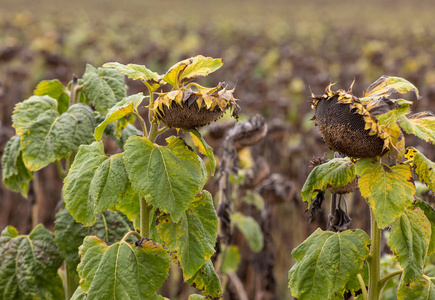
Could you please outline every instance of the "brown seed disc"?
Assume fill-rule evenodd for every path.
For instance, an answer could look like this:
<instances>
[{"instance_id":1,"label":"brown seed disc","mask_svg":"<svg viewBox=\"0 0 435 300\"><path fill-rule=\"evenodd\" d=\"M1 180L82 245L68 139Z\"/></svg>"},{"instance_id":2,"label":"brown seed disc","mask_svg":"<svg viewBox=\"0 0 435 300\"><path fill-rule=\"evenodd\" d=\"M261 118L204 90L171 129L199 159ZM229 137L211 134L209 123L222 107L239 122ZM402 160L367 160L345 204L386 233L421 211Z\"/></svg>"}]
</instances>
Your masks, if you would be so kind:
<instances>
[{"instance_id":1,"label":"brown seed disc","mask_svg":"<svg viewBox=\"0 0 435 300\"><path fill-rule=\"evenodd\" d=\"M316 119L321 133L327 145L332 149L344 155L357 158L363 158L374 157L382 154L384 142L381 138L375 135L369 136L369 130L364 130L365 122L362 116L356 113L354 108L351 111L349 104L344 104L337 101L337 96L327 100L321 99L316 108Z\"/></svg>"},{"instance_id":2,"label":"brown seed disc","mask_svg":"<svg viewBox=\"0 0 435 300\"><path fill-rule=\"evenodd\" d=\"M158 118L166 125L173 128L181 128L192 129L206 125L216 120L222 116L224 112L217 106L211 111L204 107L199 110L197 103L195 103L189 106L185 103L181 106L175 103L173 103L171 108L164 105L163 107L163 111L159 110L158 109L158 113L163 116Z\"/></svg>"}]
</instances>

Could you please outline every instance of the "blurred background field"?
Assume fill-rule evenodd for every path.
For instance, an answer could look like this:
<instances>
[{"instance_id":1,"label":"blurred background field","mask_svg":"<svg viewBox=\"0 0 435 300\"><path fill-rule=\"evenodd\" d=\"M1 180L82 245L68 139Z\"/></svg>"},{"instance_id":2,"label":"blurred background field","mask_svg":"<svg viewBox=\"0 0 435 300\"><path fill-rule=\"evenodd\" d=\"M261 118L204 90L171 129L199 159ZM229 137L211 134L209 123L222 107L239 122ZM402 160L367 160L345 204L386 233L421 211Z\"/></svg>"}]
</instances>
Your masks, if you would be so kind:
<instances>
[{"instance_id":1,"label":"blurred background field","mask_svg":"<svg viewBox=\"0 0 435 300\"><path fill-rule=\"evenodd\" d=\"M67 84L74 74L82 76L87 62L97 67L108 61L142 64L160 73L179 60L199 54L223 58L224 66L206 80L215 85L221 79L236 89L235 95L240 101L242 120L259 113L265 117L270 129L266 139L240 155L246 169L252 168L254 176L263 179L248 187L241 185L234 197L252 196L255 191L268 203L267 218L271 221L265 235L269 261L256 264L265 253L252 254L242 238L236 241L243 250L239 274L250 299L264 299L265 290L277 299L290 299L287 283L287 273L292 264L290 251L318 227L325 228L328 213L326 208L309 224L305 205L300 198L300 190L310 171L309 161L315 156L332 155L314 127L309 100L310 93L321 94L330 82L337 82L336 87L347 89L355 79L354 94L360 96L369 84L384 74L406 78L419 88L423 98L412 106L413 111L435 110L435 5L432 1L316 1L277 0L271 1L137 1L48 1L0 0L0 155L9 138L15 134L10 120L14 105L30 96L39 81L56 78ZM47 228L53 228L54 217L60 198L61 182L53 165L38 172L27 199L0 186L0 228L13 224L22 234L31 230L31 204L38 203L38 218ZM353 228L368 229L368 209L363 199L356 193L348 196ZM209 127L206 137L218 155L226 127L224 120ZM237 209L254 216L262 224L264 215L253 205L238 200ZM416 144L433 160L435 156L432 146L407 136L407 142ZM127 81L132 94L144 90L142 83ZM176 299L180 293L171 290L171 299ZM234 299L230 287L225 299ZM212 183L209 188L213 193L217 188ZM260 282L269 282L267 288Z\"/></svg>"}]
</instances>

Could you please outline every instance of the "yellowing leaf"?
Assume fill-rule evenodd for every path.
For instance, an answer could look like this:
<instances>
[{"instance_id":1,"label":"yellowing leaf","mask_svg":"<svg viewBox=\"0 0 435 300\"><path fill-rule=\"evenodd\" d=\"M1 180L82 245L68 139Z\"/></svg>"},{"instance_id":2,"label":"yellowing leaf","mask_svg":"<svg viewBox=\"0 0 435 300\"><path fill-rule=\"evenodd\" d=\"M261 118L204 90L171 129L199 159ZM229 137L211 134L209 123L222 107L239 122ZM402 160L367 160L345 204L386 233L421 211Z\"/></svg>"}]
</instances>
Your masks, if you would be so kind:
<instances>
[{"instance_id":1,"label":"yellowing leaf","mask_svg":"<svg viewBox=\"0 0 435 300\"><path fill-rule=\"evenodd\" d=\"M427 142L432 143L430 144L435 144L435 116L427 112L423 112L412 115L408 118L404 116L398 117L398 122L402 129L409 134L413 134Z\"/></svg>"},{"instance_id":2,"label":"yellowing leaf","mask_svg":"<svg viewBox=\"0 0 435 300\"><path fill-rule=\"evenodd\" d=\"M419 178L420 181L426 184L427 187L433 191L435 191L435 163L434 163L427 158L421 153L420 152L415 154L413 162L415 172Z\"/></svg>"},{"instance_id":3,"label":"yellowing leaf","mask_svg":"<svg viewBox=\"0 0 435 300\"><path fill-rule=\"evenodd\" d=\"M403 78L386 76L382 76L368 87L364 94L364 97L373 97L384 96L389 99L389 97L395 93L405 94L409 92L414 92L418 99L420 97L418 90L413 84Z\"/></svg>"},{"instance_id":4,"label":"yellowing leaf","mask_svg":"<svg viewBox=\"0 0 435 300\"><path fill-rule=\"evenodd\" d=\"M356 172L359 177L358 183L362 196L366 198L378 222L379 228L384 228L401 216L407 207L411 205L416 191L412 174L409 166L401 164L394 166L387 166L368 158L357 161L356 166Z\"/></svg>"},{"instance_id":5,"label":"yellowing leaf","mask_svg":"<svg viewBox=\"0 0 435 300\"><path fill-rule=\"evenodd\" d=\"M117 70L122 74L127 76L129 78L135 80L140 80L147 83L151 87L153 91L157 89L160 85L159 84L161 77L159 74L150 70L143 65L131 64L124 65L120 63L115 62L104 63L103 68L113 68Z\"/></svg>"}]
</instances>

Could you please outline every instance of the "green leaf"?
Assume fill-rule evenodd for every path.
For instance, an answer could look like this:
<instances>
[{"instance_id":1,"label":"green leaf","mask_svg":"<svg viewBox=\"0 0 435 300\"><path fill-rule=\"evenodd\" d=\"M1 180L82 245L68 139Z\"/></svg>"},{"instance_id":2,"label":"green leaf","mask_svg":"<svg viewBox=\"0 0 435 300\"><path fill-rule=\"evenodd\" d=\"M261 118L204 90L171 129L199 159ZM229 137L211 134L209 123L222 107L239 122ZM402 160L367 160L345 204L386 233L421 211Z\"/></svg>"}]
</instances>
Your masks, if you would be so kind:
<instances>
[{"instance_id":1,"label":"green leaf","mask_svg":"<svg viewBox=\"0 0 435 300\"><path fill-rule=\"evenodd\" d=\"M303 201L308 202L308 209L310 208L311 202L320 191L324 191L330 187L341 187L346 185L355 179L355 164L347 157L345 158L335 158L314 168L308 177L301 191Z\"/></svg>"},{"instance_id":2,"label":"green leaf","mask_svg":"<svg viewBox=\"0 0 435 300\"><path fill-rule=\"evenodd\" d=\"M400 164L391 167L369 159L360 159L356 164L356 172L360 177L358 181L359 186L362 196L366 198L378 222L379 228L384 228L390 224L395 220L402 215L406 208L411 205L416 191L412 174L408 165Z\"/></svg>"},{"instance_id":3,"label":"green leaf","mask_svg":"<svg viewBox=\"0 0 435 300\"><path fill-rule=\"evenodd\" d=\"M414 92L418 99L420 97L418 90L413 84L406 80L400 77L396 77L388 76L383 75L377 80L368 87L364 94L364 97L375 97L384 96L392 101L389 97L393 95L394 93L405 94L409 92Z\"/></svg>"},{"instance_id":4,"label":"green leaf","mask_svg":"<svg viewBox=\"0 0 435 300\"><path fill-rule=\"evenodd\" d=\"M195 146L199 151L202 154L207 156L209 160L211 172L211 176L214 176L215 171L216 167L216 161L213 152L213 148L210 147L198 131L194 129L189 129L191 130L188 130L191 136L193 142Z\"/></svg>"},{"instance_id":5,"label":"green leaf","mask_svg":"<svg viewBox=\"0 0 435 300\"><path fill-rule=\"evenodd\" d=\"M354 278L362 267L369 254L369 249L370 239L364 231L358 229L354 231L348 230L336 233L317 229L312 235L296 248L292 252L292 256L296 259L296 263L289 272L289 287L293 296L300 300L309 299L331 299L337 296L343 295L347 283Z\"/></svg>"},{"instance_id":6,"label":"green leaf","mask_svg":"<svg viewBox=\"0 0 435 300\"><path fill-rule=\"evenodd\" d=\"M83 293L83 292L80 286L78 286L76 290L72 296L70 300L85 300L87 299L87 295Z\"/></svg>"},{"instance_id":7,"label":"green leaf","mask_svg":"<svg viewBox=\"0 0 435 300\"><path fill-rule=\"evenodd\" d=\"M128 232L133 230L133 226L130 222L126 221L125 216L118 212L106 211L97 215L97 221L92 227L84 227L73 218L67 209L63 209L56 215L55 228L55 240L59 248L59 250L65 259L70 271L78 282L78 274L76 270L80 260L78 253L79 246L82 245L84 238L89 235L94 235L105 241L107 243L113 243L119 241Z\"/></svg>"},{"instance_id":8,"label":"green leaf","mask_svg":"<svg viewBox=\"0 0 435 300\"><path fill-rule=\"evenodd\" d=\"M194 57L192 63L187 66L181 74L180 79L181 82L185 82L199 77L206 76L211 73L219 69L223 64L222 59L215 59L211 57L205 57L201 55L197 55L199 56Z\"/></svg>"},{"instance_id":9,"label":"green leaf","mask_svg":"<svg viewBox=\"0 0 435 300\"><path fill-rule=\"evenodd\" d=\"M62 257L58 250L57 246L51 233L40 224L34 228L28 236L22 235L15 235L16 231L9 229L8 232L10 239L0 250L0 256L2 259L0 263L0 294L4 300L23 299L59 299L64 296L61 282L57 272L63 261Z\"/></svg>"},{"instance_id":10,"label":"green leaf","mask_svg":"<svg viewBox=\"0 0 435 300\"><path fill-rule=\"evenodd\" d=\"M239 212L237 212L231 215L231 222L240 230L247 240L250 247L252 251L256 252L256 253L261 251L263 247L263 235L260 227L256 221L250 216L246 216Z\"/></svg>"},{"instance_id":11,"label":"green leaf","mask_svg":"<svg viewBox=\"0 0 435 300\"><path fill-rule=\"evenodd\" d=\"M409 134L412 134L431 144L435 144L435 116L430 113L426 112L422 112L420 113L414 114L408 117L402 116L398 117L398 122L400 126L403 130Z\"/></svg>"},{"instance_id":12,"label":"green leaf","mask_svg":"<svg viewBox=\"0 0 435 300\"><path fill-rule=\"evenodd\" d=\"M68 110L70 97L69 96L66 89L60 81L56 79L57 80L51 80L41 81L38 85L34 91L34 95L39 96L44 96L46 95L52 98L57 100L58 104L58 110L59 114L63 113Z\"/></svg>"},{"instance_id":13,"label":"green leaf","mask_svg":"<svg viewBox=\"0 0 435 300\"><path fill-rule=\"evenodd\" d=\"M123 162L123 154L116 154L109 158L105 155L102 141L85 146L81 146L70 169L68 174L64 181L63 192L66 207L71 213L76 220L82 223L86 226L92 225L96 219L96 214L114 206L123 199L128 187L128 177Z\"/></svg>"},{"instance_id":14,"label":"green leaf","mask_svg":"<svg viewBox=\"0 0 435 300\"><path fill-rule=\"evenodd\" d=\"M427 277L420 277L420 278L408 284L403 284L399 285L399 288L397 294L397 300L435 300L435 280L431 279Z\"/></svg>"},{"instance_id":15,"label":"green leaf","mask_svg":"<svg viewBox=\"0 0 435 300\"><path fill-rule=\"evenodd\" d=\"M110 62L103 65L104 68L114 68L131 79L136 80L140 80L149 84L152 89L155 90L160 86L159 83L162 77L157 73L150 70L143 65L131 64L124 65L117 62Z\"/></svg>"},{"instance_id":16,"label":"green leaf","mask_svg":"<svg viewBox=\"0 0 435 300\"><path fill-rule=\"evenodd\" d=\"M189 284L202 291L205 295L210 296L214 298L218 298L222 297L222 289L221 284L219 278L214 269L212 262L209 259L198 271L196 274L185 282Z\"/></svg>"},{"instance_id":17,"label":"green leaf","mask_svg":"<svg viewBox=\"0 0 435 300\"><path fill-rule=\"evenodd\" d=\"M167 278L169 273L170 259L166 250L160 245L150 240L143 240L134 245L124 242L119 242L109 246L101 240L93 236L87 236L80 248L80 254L82 259L78 267L78 271L81 279L80 285L83 291L87 294L88 300L97 299L101 300L110 299L152 299L156 292Z\"/></svg>"},{"instance_id":18,"label":"green leaf","mask_svg":"<svg viewBox=\"0 0 435 300\"><path fill-rule=\"evenodd\" d=\"M138 107L142 102L145 97L142 92L138 94L135 94L125 98L121 101L114 105L108 112L104 121L96 127L95 132L95 140L100 141L107 125L112 122L116 121L136 111Z\"/></svg>"},{"instance_id":19,"label":"green leaf","mask_svg":"<svg viewBox=\"0 0 435 300\"><path fill-rule=\"evenodd\" d=\"M230 245L232 246L228 246L222 250L222 253L225 253L224 261L222 263L222 268L221 266L222 273L237 272L238 267L241 259L238 247L235 245Z\"/></svg>"},{"instance_id":20,"label":"green leaf","mask_svg":"<svg viewBox=\"0 0 435 300\"><path fill-rule=\"evenodd\" d=\"M201 175L201 166L197 155L187 147L182 139L173 137L167 139L168 145L165 147L154 144L148 139L144 137L132 136L127 141L125 145L124 159L127 171L132 185L136 190L142 194L149 203L157 207L161 211L165 213L169 213L173 221L177 223L181 218L194 199L195 195L202 188L204 179Z\"/></svg>"},{"instance_id":21,"label":"green leaf","mask_svg":"<svg viewBox=\"0 0 435 300\"><path fill-rule=\"evenodd\" d=\"M132 187L130 185L126 192L124 197L115 207L116 210L118 210L127 216L128 219L132 221L137 220L135 219L140 220L140 204L139 193ZM134 222L136 226L140 227L139 221L138 223Z\"/></svg>"},{"instance_id":22,"label":"green leaf","mask_svg":"<svg viewBox=\"0 0 435 300\"><path fill-rule=\"evenodd\" d=\"M424 211L424 213L429 221L430 222L431 230L431 236L427 255L430 255L435 253L435 209L432 207L427 203L421 200L418 200L414 202L414 208L418 207L419 208Z\"/></svg>"},{"instance_id":23,"label":"green leaf","mask_svg":"<svg viewBox=\"0 0 435 300\"><path fill-rule=\"evenodd\" d=\"M406 284L414 280L423 274L424 261L426 257L431 234L430 222L429 221L422 210L418 208L414 210L406 210L396 221L391 224L391 233L389 241L389 245L391 249L395 254L401 266L404 270L404 275L402 279Z\"/></svg>"},{"instance_id":24,"label":"green leaf","mask_svg":"<svg viewBox=\"0 0 435 300\"><path fill-rule=\"evenodd\" d=\"M99 68L97 69L88 63L83 77L84 81L84 90L88 98L94 105L97 110L103 115L107 114L109 109L126 97L126 91L124 77L118 70Z\"/></svg>"},{"instance_id":25,"label":"green leaf","mask_svg":"<svg viewBox=\"0 0 435 300\"><path fill-rule=\"evenodd\" d=\"M202 193L197 195L178 223L174 223L169 215L159 216L157 228L159 236L164 242L166 247L172 252L176 251L185 279L191 278L211 257L215 251L214 247L216 243L218 227L218 219L213 204L213 200L211 194L204 190Z\"/></svg>"},{"instance_id":26,"label":"green leaf","mask_svg":"<svg viewBox=\"0 0 435 300\"><path fill-rule=\"evenodd\" d=\"M22 159L22 154L20 140L19 136L15 134L8 142L5 147L1 162L2 168L2 178L4 183L7 188L13 191L21 193L22 196L27 198L29 183L32 178L33 178L33 174L27 170Z\"/></svg>"},{"instance_id":27,"label":"green leaf","mask_svg":"<svg viewBox=\"0 0 435 300\"><path fill-rule=\"evenodd\" d=\"M77 150L81 144L87 144L93 142L93 134L95 123L95 119L92 111L88 106L81 104L76 104L72 106L64 113L60 115L57 110L57 104L55 100L47 96L33 96L28 99L16 105L12 118L14 127L21 140L21 146L23 153L23 160L27 169L31 171L36 171L59 159L68 157Z\"/></svg>"}]
</instances>

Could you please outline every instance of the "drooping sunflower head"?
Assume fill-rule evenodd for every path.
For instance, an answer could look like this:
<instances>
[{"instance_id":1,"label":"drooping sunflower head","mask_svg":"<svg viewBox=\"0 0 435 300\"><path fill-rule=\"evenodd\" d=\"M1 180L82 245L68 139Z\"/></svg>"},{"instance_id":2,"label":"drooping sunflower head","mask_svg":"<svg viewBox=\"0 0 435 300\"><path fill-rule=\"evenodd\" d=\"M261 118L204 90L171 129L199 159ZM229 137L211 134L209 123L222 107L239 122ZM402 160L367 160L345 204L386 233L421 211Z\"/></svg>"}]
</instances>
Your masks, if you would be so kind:
<instances>
[{"instance_id":1,"label":"drooping sunflower head","mask_svg":"<svg viewBox=\"0 0 435 300\"><path fill-rule=\"evenodd\" d=\"M326 144L332 149L343 155L356 158L363 158L379 156L384 154L389 150L391 146L388 132L384 128L370 111L373 106L372 102L362 100L352 95L351 90L347 91L343 90L331 91L332 83L326 89L324 94L319 96L313 95L312 107L315 111L314 117Z\"/></svg>"},{"instance_id":2,"label":"drooping sunflower head","mask_svg":"<svg viewBox=\"0 0 435 300\"><path fill-rule=\"evenodd\" d=\"M190 84L177 90L173 90L167 93L159 93L158 96L149 107L155 113L155 117L169 127L191 129L200 127L208 124L220 118L228 108L232 109L232 114L236 119L239 108L233 95L234 89L228 90L226 83L220 83L216 88L206 88L194 83Z\"/></svg>"}]
</instances>

